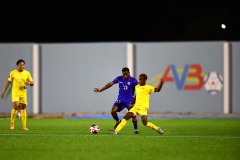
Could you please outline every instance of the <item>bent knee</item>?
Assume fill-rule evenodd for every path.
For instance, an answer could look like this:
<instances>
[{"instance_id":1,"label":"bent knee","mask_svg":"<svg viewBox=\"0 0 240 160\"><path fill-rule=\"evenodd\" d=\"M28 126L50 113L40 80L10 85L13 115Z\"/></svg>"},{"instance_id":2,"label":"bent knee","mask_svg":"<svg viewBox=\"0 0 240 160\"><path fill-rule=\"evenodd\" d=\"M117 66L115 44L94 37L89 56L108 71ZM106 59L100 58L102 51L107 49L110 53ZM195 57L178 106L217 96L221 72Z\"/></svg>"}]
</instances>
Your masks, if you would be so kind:
<instances>
[{"instance_id":1,"label":"bent knee","mask_svg":"<svg viewBox=\"0 0 240 160\"><path fill-rule=\"evenodd\" d=\"M113 115L117 115L117 112L115 111L111 111L112 116Z\"/></svg>"},{"instance_id":2,"label":"bent knee","mask_svg":"<svg viewBox=\"0 0 240 160\"><path fill-rule=\"evenodd\" d=\"M26 109L26 104L20 104L20 109L22 110Z\"/></svg>"}]
</instances>

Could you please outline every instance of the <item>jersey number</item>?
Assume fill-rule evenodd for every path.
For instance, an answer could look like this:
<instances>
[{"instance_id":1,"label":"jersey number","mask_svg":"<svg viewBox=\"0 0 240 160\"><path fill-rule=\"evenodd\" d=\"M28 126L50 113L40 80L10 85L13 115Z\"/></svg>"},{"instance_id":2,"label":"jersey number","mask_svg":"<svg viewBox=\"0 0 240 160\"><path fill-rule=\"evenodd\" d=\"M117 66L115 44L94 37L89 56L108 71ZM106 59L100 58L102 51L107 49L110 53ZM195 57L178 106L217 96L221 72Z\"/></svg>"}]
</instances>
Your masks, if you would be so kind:
<instances>
[{"instance_id":1,"label":"jersey number","mask_svg":"<svg viewBox=\"0 0 240 160\"><path fill-rule=\"evenodd\" d=\"M123 85L123 89L126 90L128 90L128 86Z\"/></svg>"}]
</instances>

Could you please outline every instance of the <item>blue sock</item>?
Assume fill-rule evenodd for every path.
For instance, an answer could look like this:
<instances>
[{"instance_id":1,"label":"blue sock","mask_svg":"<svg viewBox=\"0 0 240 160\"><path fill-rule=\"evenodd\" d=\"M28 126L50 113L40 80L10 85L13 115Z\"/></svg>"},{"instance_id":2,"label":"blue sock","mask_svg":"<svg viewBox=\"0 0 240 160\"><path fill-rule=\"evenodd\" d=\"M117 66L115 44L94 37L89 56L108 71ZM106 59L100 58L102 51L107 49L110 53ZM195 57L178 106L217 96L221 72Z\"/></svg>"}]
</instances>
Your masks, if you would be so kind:
<instances>
[{"instance_id":1,"label":"blue sock","mask_svg":"<svg viewBox=\"0 0 240 160\"><path fill-rule=\"evenodd\" d=\"M138 126L137 121L135 121L133 122L134 128L134 130L138 130Z\"/></svg>"}]
</instances>

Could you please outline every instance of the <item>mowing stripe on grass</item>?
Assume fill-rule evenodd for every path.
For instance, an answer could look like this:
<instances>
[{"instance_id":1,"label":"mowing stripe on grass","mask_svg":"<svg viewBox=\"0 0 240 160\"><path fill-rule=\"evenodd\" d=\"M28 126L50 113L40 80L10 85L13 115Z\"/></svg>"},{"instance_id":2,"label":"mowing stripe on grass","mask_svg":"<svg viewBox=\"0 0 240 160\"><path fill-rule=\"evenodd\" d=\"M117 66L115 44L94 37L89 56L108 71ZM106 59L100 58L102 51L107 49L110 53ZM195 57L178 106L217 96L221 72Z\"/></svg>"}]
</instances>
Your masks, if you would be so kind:
<instances>
[{"instance_id":1,"label":"mowing stripe on grass","mask_svg":"<svg viewBox=\"0 0 240 160\"><path fill-rule=\"evenodd\" d=\"M113 135L107 134L109 135L103 134L96 134L84 135L68 134L58 134L60 135L52 134L0 134L2 136L50 136L55 137L60 136L64 137L81 136L98 136L102 137L107 136L113 136L130 137L136 137L140 135ZM235 139L240 139L240 136L237 137L233 136L195 136L181 135L183 136L179 135L178 136L170 135L155 135L157 136L149 135L143 135L141 136L152 138L218 138Z\"/></svg>"}]
</instances>

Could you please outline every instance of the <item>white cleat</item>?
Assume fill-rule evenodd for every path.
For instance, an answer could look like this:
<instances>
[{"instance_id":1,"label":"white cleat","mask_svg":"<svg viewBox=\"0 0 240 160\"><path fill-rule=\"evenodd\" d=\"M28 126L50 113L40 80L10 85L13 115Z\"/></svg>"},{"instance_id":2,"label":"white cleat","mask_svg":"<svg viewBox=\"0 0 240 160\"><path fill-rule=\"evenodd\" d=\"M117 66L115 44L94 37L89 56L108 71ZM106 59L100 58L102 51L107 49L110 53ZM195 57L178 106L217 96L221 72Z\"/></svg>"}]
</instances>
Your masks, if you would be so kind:
<instances>
[{"instance_id":1,"label":"white cleat","mask_svg":"<svg viewBox=\"0 0 240 160\"><path fill-rule=\"evenodd\" d=\"M108 130L106 131L110 134L116 134L118 133L114 130Z\"/></svg>"},{"instance_id":2,"label":"white cleat","mask_svg":"<svg viewBox=\"0 0 240 160\"><path fill-rule=\"evenodd\" d=\"M160 134L164 134L164 132L159 126L157 132Z\"/></svg>"}]
</instances>

